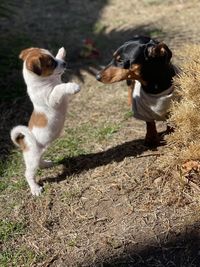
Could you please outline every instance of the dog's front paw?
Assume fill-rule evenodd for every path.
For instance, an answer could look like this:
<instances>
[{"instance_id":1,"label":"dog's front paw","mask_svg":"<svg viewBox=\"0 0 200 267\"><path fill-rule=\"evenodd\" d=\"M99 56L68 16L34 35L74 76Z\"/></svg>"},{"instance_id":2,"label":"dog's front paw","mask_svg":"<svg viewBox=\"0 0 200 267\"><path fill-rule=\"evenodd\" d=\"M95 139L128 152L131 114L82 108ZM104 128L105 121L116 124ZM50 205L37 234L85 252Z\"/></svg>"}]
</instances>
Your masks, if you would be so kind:
<instances>
[{"instance_id":1,"label":"dog's front paw","mask_svg":"<svg viewBox=\"0 0 200 267\"><path fill-rule=\"evenodd\" d=\"M64 60L66 56L66 51L64 47L61 47L58 51L56 57L57 59Z\"/></svg>"},{"instance_id":2,"label":"dog's front paw","mask_svg":"<svg viewBox=\"0 0 200 267\"><path fill-rule=\"evenodd\" d=\"M81 89L80 85L79 85L75 83L73 85L74 94L78 93Z\"/></svg>"},{"instance_id":3,"label":"dog's front paw","mask_svg":"<svg viewBox=\"0 0 200 267\"><path fill-rule=\"evenodd\" d=\"M42 191L43 191L43 187L38 185L33 185L35 186L31 187L31 192L33 196L37 196L41 195Z\"/></svg>"},{"instance_id":4,"label":"dog's front paw","mask_svg":"<svg viewBox=\"0 0 200 267\"><path fill-rule=\"evenodd\" d=\"M74 94L78 93L81 89L81 88L78 84L74 83L68 83L67 86L67 93L70 94Z\"/></svg>"}]
</instances>

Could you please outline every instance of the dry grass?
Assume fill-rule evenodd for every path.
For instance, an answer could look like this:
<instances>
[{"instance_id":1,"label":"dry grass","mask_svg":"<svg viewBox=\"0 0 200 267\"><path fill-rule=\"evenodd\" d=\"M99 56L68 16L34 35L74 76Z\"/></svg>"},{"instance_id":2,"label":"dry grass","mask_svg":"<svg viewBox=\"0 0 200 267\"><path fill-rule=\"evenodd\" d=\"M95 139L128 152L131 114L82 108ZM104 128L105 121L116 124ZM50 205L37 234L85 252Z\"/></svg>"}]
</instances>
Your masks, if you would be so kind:
<instances>
[{"instance_id":1,"label":"dry grass","mask_svg":"<svg viewBox=\"0 0 200 267\"><path fill-rule=\"evenodd\" d=\"M186 45L176 53L178 55L181 68L180 74L176 77L174 82L177 95L176 99L173 103L171 109L171 116L169 119L169 123L175 126L175 132L166 138L168 144L165 149L165 152L162 156L158 158L153 168L152 175L154 173L155 177L165 177L164 180L166 184L170 184L170 189L175 188L173 195L177 197L179 203L182 203L185 198L194 204L194 209L197 215L196 218L198 221L198 208L200 200L199 196L200 190L200 171L199 167L200 151L200 91L200 45ZM170 200L171 194L166 197ZM178 190L180 194L178 198Z\"/></svg>"},{"instance_id":2,"label":"dry grass","mask_svg":"<svg viewBox=\"0 0 200 267\"><path fill-rule=\"evenodd\" d=\"M182 166L182 164L190 160L199 160L200 156L200 112L200 74L200 45L188 45L181 49L178 54L180 59L181 68L181 72L175 80L175 86L177 94L177 100L173 102L171 109L171 116L169 120L170 123L175 126L175 132L168 137L169 148L166 155L160 158L160 162L163 162L162 167L169 169Z\"/></svg>"}]
</instances>

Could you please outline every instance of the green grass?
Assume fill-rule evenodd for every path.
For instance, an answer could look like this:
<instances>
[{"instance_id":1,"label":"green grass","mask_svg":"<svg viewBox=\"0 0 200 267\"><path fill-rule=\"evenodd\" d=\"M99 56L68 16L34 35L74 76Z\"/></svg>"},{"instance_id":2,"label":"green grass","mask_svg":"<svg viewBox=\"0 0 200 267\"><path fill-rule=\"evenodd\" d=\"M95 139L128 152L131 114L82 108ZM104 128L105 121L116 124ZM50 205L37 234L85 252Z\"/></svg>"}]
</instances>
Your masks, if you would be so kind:
<instances>
[{"instance_id":1,"label":"green grass","mask_svg":"<svg viewBox=\"0 0 200 267\"><path fill-rule=\"evenodd\" d=\"M107 124L109 123L99 125L95 127L90 123L86 123L74 128L66 128L64 136L55 141L55 142L48 150L45 154L45 157L51 157L53 161L59 162L65 157L73 157L85 154L90 153L93 147L92 144L97 141L100 143L111 138L114 134L118 132L120 128L120 126L116 124Z\"/></svg>"},{"instance_id":2,"label":"green grass","mask_svg":"<svg viewBox=\"0 0 200 267\"><path fill-rule=\"evenodd\" d=\"M99 21L95 23L93 27L93 32L96 34L100 34L105 31L106 27L102 22Z\"/></svg>"},{"instance_id":3,"label":"green grass","mask_svg":"<svg viewBox=\"0 0 200 267\"><path fill-rule=\"evenodd\" d=\"M20 222L16 222L10 221L6 219L4 220L0 220L0 242L7 242L8 240L12 238L16 238L18 236L22 235L23 231L24 233L25 226L24 224Z\"/></svg>"},{"instance_id":4,"label":"green grass","mask_svg":"<svg viewBox=\"0 0 200 267\"><path fill-rule=\"evenodd\" d=\"M131 110L129 110L125 112L124 115L124 120L128 120L128 119L133 117L133 111Z\"/></svg>"},{"instance_id":5,"label":"green grass","mask_svg":"<svg viewBox=\"0 0 200 267\"><path fill-rule=\"evenodd\" d=\"M24 179L21 179L22 176L23 177L24 166L23 164L22 153L17 148L16 150L12 152L9 159L5 162L4 161L0 161L0 193L7 189L12 190L10 191L16 190L23 189L26 187L26 183ZM15 179L11 181L11 178L16 177L20 177L19 179Z\"/></svg>"},{"instance_id":6,"label":"green grass","mask_svg":"<svg viewBox=\"0 0 200 267\"><path fill-rule=\"evenodd\" d=\"M144 4L153 5L157 5L162 4L170 1L168 0L143 0Z\"/></svg>"},{"instance_id":7,"label":"green grass","mask_svg":"<svg viewBox=\"0 0 200 267\"><path fill-rule=\"evenodd\" d=\"M26 247L20 247L20 248L12 250L10 249L5 250L1 252L0 253L0 267L9 267L7 266L17 267L21 266L28 267L32 265L36 259L37 257L33 251Z\"/></svg>"},{"instance_id":8,"label":"green grass","mask_svg":"<svg viewBox=\"0 0 200 267\"><path fill-rule=\"evenodd\" d=\"M112 137L113 134L118 132L118 131L120 127L121 126L117 125L113 124L114 125L104 125L100 128L97 129L95 133L95 136L98 141L101 141L106 140Z\"/></svg>"},{"instance_id":9,"label":"green grass","mask_svg":"<svg viewBox=\"0 0 200 267\"><path fill-rule=\"evenodd\" d=\"M152 29L151 31L150 29L148 33L151 38L160 38L165 36L165 34L162 29Z\"/></svg>"},{"instance_id":10,"label":"green grass","mask_svg":"<svg viewBox=\"0 0 200 267\"><path fill-rule=\"evenodd\" d=\"M95 126L90 123L86 123L74 128L66 128L65 135L56 140L54 144L45 152L44 157L45 158L53 160L55 162L59 162L63 160L63 158L70 157L74 157L85 154L93 152L94 144L96 142L100 143L109 140L114 134L118 132L120 128L120 124L110 123L105 123ZM25 167L23 160L23 156L20 150L16 148L12 152L10 156L6 162L0 161L0 194L6 191L10 193L17 191L25 190L27 187L27 183L24 177L24 173ZM43 176L47 170L38 170L37 176Z\"/></svg>"}]
</instances>

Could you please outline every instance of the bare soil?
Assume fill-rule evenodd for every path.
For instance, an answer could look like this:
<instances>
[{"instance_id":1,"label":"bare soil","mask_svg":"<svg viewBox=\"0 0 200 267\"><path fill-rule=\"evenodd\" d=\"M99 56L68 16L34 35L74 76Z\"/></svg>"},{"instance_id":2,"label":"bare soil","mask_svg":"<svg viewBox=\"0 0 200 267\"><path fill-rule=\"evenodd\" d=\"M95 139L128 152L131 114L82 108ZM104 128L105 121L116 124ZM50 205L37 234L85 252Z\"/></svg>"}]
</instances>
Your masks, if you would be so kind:
<instances>
[{"instance_id":1,"label":"bare soil","mask_svg":"<svg viewBox=\"0 0 200 267\"><path fill-rule=\"evenodd\" d=\"M71 100L64 136L54 144L46 156L55 160L58 164L54 169L38 172L38 178L45 186L45 193L39 198L32 197L26 184L22 184L24 168L20 153L16 151L9 141L9 131L12 126L22 123L27 123L32 107L26 95L21 73L21 64L17 61L13 68L10 63L11 71L1 78L2 96L9 96L1 100L1 110L2 122L1 126L2 162L9 184L0 192L0 214L2 221L17 222L24 225L24 229L18 236L14 230L7 239L0 240L0 248L2 252L2 266L70 266L115 266L200 266L199 241L199 203L190 196L190 188L171 178L172 169L167 172L157 171L156 159L166 152L167 144L151 150L144 146L145 124L132 118L127 103L127 89L125 83L104 85L97 82L94 75L101 66L109 62L110 56L119 45L136 34L146 34L166 42L174 53L174 63L180 62L175 53L186 43L198 43L200 26L200 3L196 0L187 1L181 0L170 1L148 0L139 1L101 0L92 1L46 0L30 1L16 1L15 12L9 20L2 18L1 23L3 43L7 54L12 49L15 62L20 50L28 46L46 47L54 52L63 45L67 50L71 69L62 79L67 80L74 80L82 85L82 91ZM100 57L95 59L85 59L78 56L82 48L82 41L86 38L92 38L100 52ZM162 130L165 126L161 123L158 128ZM8 36L13 37L10 43Z\"/></svg>"}]
</instances>

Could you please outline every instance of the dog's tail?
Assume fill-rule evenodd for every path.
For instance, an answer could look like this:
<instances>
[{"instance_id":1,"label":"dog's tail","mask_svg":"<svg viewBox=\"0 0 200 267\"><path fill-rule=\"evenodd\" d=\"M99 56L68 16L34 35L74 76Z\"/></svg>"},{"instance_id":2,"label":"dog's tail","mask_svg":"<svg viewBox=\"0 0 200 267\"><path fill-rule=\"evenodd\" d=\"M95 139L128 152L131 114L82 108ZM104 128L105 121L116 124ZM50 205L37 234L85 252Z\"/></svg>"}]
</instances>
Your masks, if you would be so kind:
<instances>
[{"instance_id":1,"label":"dog's tail","mask_svg":"<svg viewBox=\"0 0 200 267\"><path fill-rule=\"evenodd\" d=\"M15 145L19 147L24 151L28 150L30 146L31 147L35 147L37 146L37 142L34 136L31 131L30 131L28 127L20 125L13 128L10 133L11 139Z\"/></svg>"}]
</instances>

